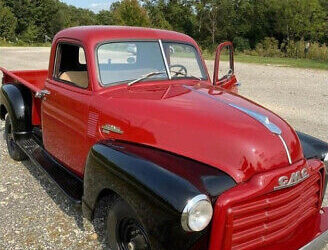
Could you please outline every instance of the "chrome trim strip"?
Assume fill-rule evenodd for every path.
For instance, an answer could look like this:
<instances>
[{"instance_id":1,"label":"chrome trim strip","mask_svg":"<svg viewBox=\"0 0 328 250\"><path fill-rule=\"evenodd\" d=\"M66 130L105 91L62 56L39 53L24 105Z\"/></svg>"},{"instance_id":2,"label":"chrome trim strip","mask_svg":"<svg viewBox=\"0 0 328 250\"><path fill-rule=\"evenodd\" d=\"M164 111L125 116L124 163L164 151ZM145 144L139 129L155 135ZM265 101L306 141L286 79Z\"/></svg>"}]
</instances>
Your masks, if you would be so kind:
<instances>
[{"instance_id":1,"label":"chrome trim strip","mask_svg":"<svg viewBox=\"0 0 328 250\"><path fill-rule=\"evenodd\" d=\"M111 132L119 134L123 134L124 132L118 127L110 124L106 124L101 127L103 133L108 134Z\"/></svg>"},{"instance_id":2,"label":"chrome trim strip","mask_svg":"<svg viewBox=\"0 0 328 250\"><path fill-rule=\"evenodd\" d=\"M253 118L259 122L263 125L269 130L273 133L279 135L282 133L279 127L270 121L268 117L266 116L246 108L241 107L237 105L233 104L230 103L229 105L245 113Z\"/></svg>"},{"instance_id":3,"label":"chrome trim strip","mask_svg":"<svg viewBox=\"0 0 328 250\"><path fill-rule=\"evenodd\" d=\"M165 66L168 76L169 80L171 80L171 76L169 67L167 61L164 50L163 45L161 40L160 39L158 40L160 47L161 51Z\"/></svg>"},{"instance_id":4,"label":"chrome trim strip","mask_svg":"<svg viewBox=\"0 0 328 250\"><path fill-rule=\"evenodd\" d=\"M289 164L290 164L291 166L292 162L289 150L285 141L282 137L283 136L279 135L278 136L282 142L283 145L285 149L288 159Z\"/></svg>"},{"instance_id":5,"label":"chrome trim strip","mask_svg":"<svg viewBox=\"0 0 328 250\"><path fill-rule=\"evenodd\" d=\"M327 230L307 244L304 246L299 249L301 250L306 250L323 249L328 243L328 230Z\"/></svg>"},{"instance_id":6,"label":"chrome trim strip","mask_svg":"<svg viewBox=\"0 0 328 250\"><path fill-rule=\"evenodd\" d=\"M196 92L200 94L208 97L217 101L228 105L245 113L254 119L259 122L264 126L271 132L274 134L278 135L283 145L286 152L289 164L292 164L292 162L289 150L285 141L281 136L282 132L280 128L269 120L270 119L266 116L251 110L239 106L216 98L206 94L198 90L196 90L189 86L185 85L183 86L188 89Z\"/></svg>"}]
</instances>

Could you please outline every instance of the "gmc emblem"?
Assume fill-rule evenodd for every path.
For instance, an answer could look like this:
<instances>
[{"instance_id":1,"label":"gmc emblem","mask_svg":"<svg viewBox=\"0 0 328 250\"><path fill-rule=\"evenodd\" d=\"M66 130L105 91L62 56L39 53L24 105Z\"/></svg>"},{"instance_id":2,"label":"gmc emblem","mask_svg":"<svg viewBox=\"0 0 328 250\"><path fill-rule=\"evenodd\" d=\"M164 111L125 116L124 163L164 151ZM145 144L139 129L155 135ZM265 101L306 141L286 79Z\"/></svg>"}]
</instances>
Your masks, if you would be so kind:
<instances>
[{"instance_id":1,"label":"gmc emblem","mask_svg":"<svg viewBox=\"0 0 328 250\"><path fill-rule=\"evenodd\" d=\"M306 168L303 168L302 170L294 172L291 175L289 179L288 176L283 176L279 177L278 182L278 186L274 187L274 190L278 190L293 186L303 181L309 177L309 175Z\"/></svg>"}]
</instances>

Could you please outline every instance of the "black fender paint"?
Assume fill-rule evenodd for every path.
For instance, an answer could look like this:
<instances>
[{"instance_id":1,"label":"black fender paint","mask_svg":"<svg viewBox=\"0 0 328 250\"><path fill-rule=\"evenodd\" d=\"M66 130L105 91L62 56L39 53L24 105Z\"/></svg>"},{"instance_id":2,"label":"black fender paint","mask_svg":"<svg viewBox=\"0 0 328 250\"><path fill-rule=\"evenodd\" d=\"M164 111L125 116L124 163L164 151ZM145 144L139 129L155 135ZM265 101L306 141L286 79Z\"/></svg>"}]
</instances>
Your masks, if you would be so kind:
<instances>
[{"instance_id":1,"label":"black fender paint","mask_svg":"<svg viewBox=\"0 0 328 250\"><path fill-rule=\"evenodd\" d=\"M296 131L297 134L301 143L303 151L303 154L306 159L316 158L317 159L323 160L325 156L328 152L328 143L306 134L298 131Z\"/></svg>"},{"instance_id":2,"label":"black fender paint","mask_svg":"<svg viewBox=\"0 0 328 250\"><path fill-rule=\"evenodd\" d=\"M4 119L4 114L3 107L5 107L9 115L10 115L14 132L14 135L23 134L27 133L31 131L31 118L32 98L30 90L24 86L20 84L6 84L1 86L0 97L0 102L2 107L1 110L2 119Z\"/></svg>"},{"instance_id":3,"label":"black fender paint","mask_svg":"<svg viewBox=\"0 0 328 250\"><path fill-rule=\"evenodd\" d=\"M303 154L306 159L314 159L312 158L318 159L323 161L327 153L328 155L328 143L306 134L298 131L296 131L297 134L301 143L303 151ZM325 173L325 181L323 189L323 193L327 192L326 191L327 186L328 182L328 164L327 162L325 163L326 167Z\"/></svg>"},{"instance_id":4,"label":"black fender paint","mask_svg":"<svg viewBox=\"0 0 328 250\"><path fill-rule=\"evenodd\" d=\"M218 195L236 185L233 179L222 171L180 156L145 146L114 141L106 141L94 145L89 154L85 171L84 182L83 211L85 216L91 220L98 196L102 190L107 189L112 190L123 198L135 211L148 233L154 249L205 249L208 243L209 231L210 226L201 232L185 232L181 225L181 214L188 200L199 194L207 194L214 203Z\"/></svg>"}]
</instances>

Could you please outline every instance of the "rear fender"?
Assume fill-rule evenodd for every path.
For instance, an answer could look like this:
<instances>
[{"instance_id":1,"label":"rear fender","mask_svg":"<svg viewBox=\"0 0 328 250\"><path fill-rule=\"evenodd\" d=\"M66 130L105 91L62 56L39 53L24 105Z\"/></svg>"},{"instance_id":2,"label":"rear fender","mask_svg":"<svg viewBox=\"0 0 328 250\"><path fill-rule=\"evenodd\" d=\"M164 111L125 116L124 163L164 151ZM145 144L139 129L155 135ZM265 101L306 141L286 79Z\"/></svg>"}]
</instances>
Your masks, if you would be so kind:
<instances>
[{"instance_id":1,"label":"rear fender","mask_svg":"<svg viewBox=\"0 0 328 250\"><path fill-rule=\"evenodd\" d=\"M1 86L0 96L1 114L1 119L5 118L6 113L7 111L11 119L14 133L14 137L21 134L25 134L31 131L31 112L32 98L30 90L24 86L20 84L6 84Z\"/></svg>"},{"instance_id":2,"label":"rear fender","mask_svg":"<svg viewBox=\"0 0 328 250\"><path fill-rule=\"evenodd\" d=\"M201 232L187 233L181 227L181 214L188 200L199 194L207 194L214 203L218 195L236 185L232 178L226 174L214 168L185 158L162 151L144 146L119 142L107 141L93 146L89 154L85 171L83 205L85 215L91 220L92 212L96 205L99 194L105 189L111 190L121 197L134 209L140 220L150 234L150 237L161 243L164 249L188 249L199 237L208 237L208 229Z\"/></svg>"}]
</instances>

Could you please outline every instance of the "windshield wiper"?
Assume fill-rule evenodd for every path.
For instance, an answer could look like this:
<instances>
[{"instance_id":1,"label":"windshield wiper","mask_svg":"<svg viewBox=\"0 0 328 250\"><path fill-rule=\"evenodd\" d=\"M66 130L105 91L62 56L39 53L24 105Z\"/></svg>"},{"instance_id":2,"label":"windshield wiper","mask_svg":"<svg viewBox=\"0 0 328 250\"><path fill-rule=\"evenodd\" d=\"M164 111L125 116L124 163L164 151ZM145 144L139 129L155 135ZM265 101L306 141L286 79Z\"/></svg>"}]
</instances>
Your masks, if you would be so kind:
<instances>
[{"instance_id":1,"label":"windshield wiper","mask_svg":"<svg viewBox=\"0 0 328 250\"><path fill-rule=\"evenodd\" d=\"M182 72L170 70L170 72L172 72L176 75L182 75L186 77L191 77L199 80L203 80L199 77L197 77L192 75L188 75Z\"/></svg>"},{"instance_id":2,"label":"windshield wiper","mask_svg":"<svg viewBox=\"0 0 328 250\"><path fill-rule=\"evenodd\" d=\"M163 74L167 73L165 72L167 71L154 71L142 76L141 77L134 80L128 83L128 86L130 86L140 81L148 78L152 76Z\"/></svg>"}]
</instances>

